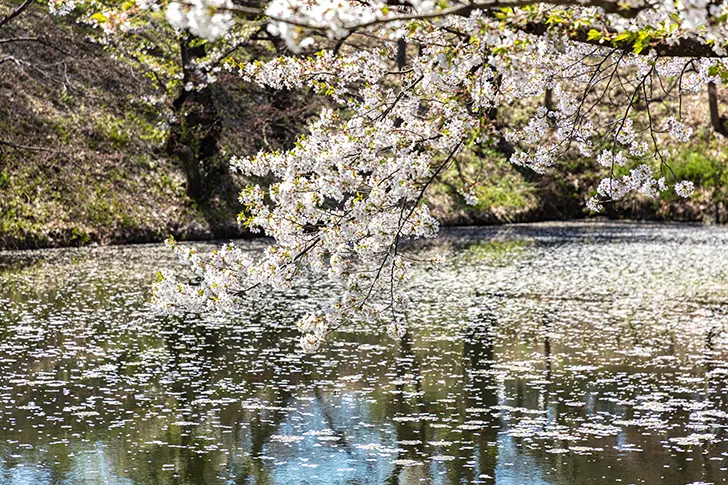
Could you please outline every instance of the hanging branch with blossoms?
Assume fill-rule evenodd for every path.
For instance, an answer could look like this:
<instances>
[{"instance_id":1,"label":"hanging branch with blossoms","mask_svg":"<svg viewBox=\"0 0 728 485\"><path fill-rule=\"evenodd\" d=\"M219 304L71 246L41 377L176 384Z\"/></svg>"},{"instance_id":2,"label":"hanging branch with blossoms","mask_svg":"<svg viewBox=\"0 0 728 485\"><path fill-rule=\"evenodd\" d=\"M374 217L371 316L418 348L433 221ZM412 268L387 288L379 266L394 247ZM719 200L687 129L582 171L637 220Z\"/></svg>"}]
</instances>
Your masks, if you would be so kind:
<instances>
[{"instance_id":1,"label":"hanging branch with blossoms","mask_svg":"<svg viewBox=\"0 0 728 485\"><path fill-rule=\"evenodd\" d=\"M274 181L267 185L254 185L241 192L241 222L253 232L261 232L275 240L258 259L231 244L207 256L171 240L167 243L195 272L195 283L185 283L163 273L154 287L155 303L166 311L226 309L253 300L256 292L288 287L300 276L325 274L341 290L328 306L300 321L302 347L315 350L326 335L352 319L385 322L391 335L403 336L411 261L400 249L406 240L435 237L439 226L425 202L427 191L458 157L479 147L501 147L515 164L542 173L568 154L597 162L609 171L586 206L594 211L636 192L652 198L670 190L685 198L694 190L691 181L676 180L669 167L673 146L689 141L693 128L684 120L685 107L707 83L722 86L727 79L728 3L699 0L641 1L582 0L457 2L441 1L376 2L335 0L274 0L261 9L224 0L171 1L166 12L173 26L213 39L249 20L266 21L268 31L284 39L294 55L265 62L227 63L245 80L268 88L288 90L307 89L331 101L291 150L232 159L232 166L244 175ZM468 203L478 202L472 190L479 180L466 180L460 192ZM525 122L508 116L514 106L532 114ZM545 92L551 101L542 107Z\"/></svg>"}]
</instances>

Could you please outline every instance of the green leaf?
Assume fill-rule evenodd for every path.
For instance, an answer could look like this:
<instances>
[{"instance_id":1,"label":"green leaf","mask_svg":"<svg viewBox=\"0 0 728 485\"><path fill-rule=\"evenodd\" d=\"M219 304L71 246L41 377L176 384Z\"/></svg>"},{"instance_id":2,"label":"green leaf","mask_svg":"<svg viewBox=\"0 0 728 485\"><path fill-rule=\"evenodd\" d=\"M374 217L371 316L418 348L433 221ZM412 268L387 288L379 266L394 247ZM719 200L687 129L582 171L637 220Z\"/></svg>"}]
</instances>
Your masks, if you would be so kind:
<instances>
[{"instance_id":1,"label":"green leaf","mask_svg":"<svg viewBox=\"0 0 728 485\"><path fill-rule=\"evenodd\" d=\"M634 53L638 54L643 51L645 47L647 47L651 38L648 32L643 31L638 34L636 41L633 46Z\"/></svg>"},{"instance_id":2,"label":"green leaf","mask_svg":"<svg viewBox=\"0 0 728 485\"><path fill-rule=\"evenodd\" d=\"M108 20L108 18L104 15L101 13L96 13L90 17L92 18L90 19L94 20L99 23L106 23Z\"/></svg>"},{"instance_id":3,"label":"green leaf","mask_svg":"<svg viewBox=\"0 0 728 485\"><path fill-rule=\"evenodd\" d=\"M590 29L588 33L587 40L598 40L602 38L602 32L598 31L595 29Z\"/></svg>"}]
</instances>

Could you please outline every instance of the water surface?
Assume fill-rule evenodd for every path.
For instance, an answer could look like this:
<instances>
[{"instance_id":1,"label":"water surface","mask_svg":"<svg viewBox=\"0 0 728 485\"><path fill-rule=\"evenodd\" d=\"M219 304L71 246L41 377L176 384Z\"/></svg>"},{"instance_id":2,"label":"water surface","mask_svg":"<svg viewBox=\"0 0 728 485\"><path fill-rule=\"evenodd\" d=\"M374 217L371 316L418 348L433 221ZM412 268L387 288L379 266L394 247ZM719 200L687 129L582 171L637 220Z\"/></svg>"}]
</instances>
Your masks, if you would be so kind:
<instances>
[{"instance_id":1,"label":"water surface","mask_svg":"<svg viewBox=\"0 0 728 485\"><path fill-rule=\"evenodd\" d=\"M580 223L451 230L435 244L448 258L441 271L418 270L409 317L410 330L402 341L391 340L378 328L354 327L338 334L317 355L298 355L294 322L329 296L332 290L320 280L284 293L272 293L232 316L157 316L148 309L149 285L158 269L176 265L166 250L156 245L0 254L0 485L380 484L496 484L500 485L633 484L721 484L728 480L728 229L709 227ZM241 242L255 252L264 242Z\"/></svg>"}]
</instances>

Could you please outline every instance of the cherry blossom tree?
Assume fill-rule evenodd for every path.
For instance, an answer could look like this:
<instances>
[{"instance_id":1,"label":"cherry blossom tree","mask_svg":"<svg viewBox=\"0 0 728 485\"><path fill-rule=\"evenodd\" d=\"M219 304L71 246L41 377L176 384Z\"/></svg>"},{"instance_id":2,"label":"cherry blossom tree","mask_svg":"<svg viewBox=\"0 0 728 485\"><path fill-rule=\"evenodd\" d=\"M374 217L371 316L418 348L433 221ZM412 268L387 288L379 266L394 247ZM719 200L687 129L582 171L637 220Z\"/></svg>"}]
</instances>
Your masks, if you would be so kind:
<instances>
[{"instance_id":1,"label":"cherry blossom tree","mask_svg":"<svg viewBox=\"0 0 728 485\"><path fill-rule=\"evenodd\" d=\"M403 336L412 254L401 249L407 240L435 237L439 226L426 204L428 189L457 158L487 146L506 152L513 164L541 173L553 169L556 161L571 154L604 165L605 175L586 204L593 212L632 193L654 198L669 190L688 198L694 189L691 181L677 180L669 168L674 145L688 142L695 128L686 117L686 108L709 86L721 88L727 79L728 2L701 0L561 0L421 1L273 0L263 8L221 0L171 1L166 14L173 27L213 40L255 21L266 20L268 31L284 39L289 49L298 55L248 63L227 62L228 67L250 82L280 90L307 89L331 101L292 149L232 159L232 166L247 176L274 181L248 187L239 197L245 208L239 218L251 231L264 233L275 241L257 258L231 243L206 256L172 240L167 242L196 275L191 283L163 273L154 287L155 303L164 310L223 310L254 299L256 292L288 287L300 277L325 274L340 290L328 306L300 321L303 349L315 349L329 333L355 318L386 324L392 337ZM462 183L461 192L464 201L475 204L479 173Z\"/></svg>"}]
</instances>

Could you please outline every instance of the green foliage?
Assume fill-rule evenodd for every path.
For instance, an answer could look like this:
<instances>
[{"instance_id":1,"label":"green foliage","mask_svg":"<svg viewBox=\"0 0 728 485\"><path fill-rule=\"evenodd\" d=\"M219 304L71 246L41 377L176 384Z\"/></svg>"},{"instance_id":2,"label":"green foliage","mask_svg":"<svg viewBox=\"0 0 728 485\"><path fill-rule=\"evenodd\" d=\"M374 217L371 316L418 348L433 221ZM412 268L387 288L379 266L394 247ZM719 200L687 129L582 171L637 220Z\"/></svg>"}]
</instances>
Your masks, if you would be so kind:
<instances>
[{"instance_id":1,"label":"green foliage","mask_svg":"<svg viewBox=\"0 0 728 485\"><path fill-rule=\"evenodd\" d=\"M77 228L73 228L71 234L70 243L77 245L85 245L91 242L91 237L86 231Z\"/></svg>"},{"instance_id":2,"label":"green foliage","mask_svg":"<svg viewBox=\"0 0 728 485\"><path fill-rule=\"evenodd\" d=\"M726 169L725 161L721 160L702 151L694 149L688 149L678 154L675 160L671 165L672 170L677 178L691 180L697 184L704 187L722 187L728 185L728 172Z\"/></svg>"},{"instance_id":3,"label":"green foliage","mask_svg":"<svg viewBox=\"0 0 728 485\"><path fill-rule=\"evenodd\" d=\"M108 140L114 148L124 148L128 146L131 140L128 127L124 120L113 117L109 115L105 115L96 121L96 132L99 133L104 140Z\"/></svg>"},{"instance_id":4,"label":"green foliage","mask_svg":"<svg viewBox=\"0 0 728 485\"><path fill-rule=\"evenodd\" d=\"M516 170L506 159L503 155L491 149L485 148L480 153L470 152L464 152L462 163L454 166L443 176L443 181L447 187L450 195L458 202L458 206L470 213L478 213L495 211L504 212L517 212L535 206L535 187L520 174ZM474 206L470 206L464 203L462 197L458 192L466 182L471 182L474 192L478 199L478 203Z\"/></svg>"},{"instance_id":5,"label":"green foliage","mask_svg":"<svg viewBox=\"0 0 728 485\"><path fill-rule=\"evenodd\" d=\"M728 155L722 147L713 147L709 144L701 143L696 146L686 148L677 154L670 162L672 173L677 180L689 180L694 182L697 189L702 189L711 193L711 197L714 202L728 202ZM677 199L676 195L670 196Z\"/></svg>"},{"instance_id":6,"label":"green foliage","mask_svg":"<svg viewBox=\"0 0 728 485\"><path fill-rule=\"evenodd\" d=\"M52 123L54 129L57 135L59 142L66 143L70 140L70 135L66 126L67 121L63 119L58 120L54 120Z\"/></svg>"},{"instance_id":7,"label":"green foliage","mask_svg":"<svg viewBox=\"0 0 728 485\"><path fill-rule=\"evenodd\" d=\"M525 209L532 205L534 201L533 192L533 186L525 181L516 174L512 174L496 181L491 180L487 183L480 186L475 190L479 200L477 205L472 208L472 210L490 210L495 208L514 209Z\"/></svg>"},{"instance_id":8,"label":"green foliage","mask_svg":"<svg viewBox=\"0 0 728 485\"><path fill-rule=\"evenodd\" d=\"M710 67L708 72L710 76L720 76L723 83L728 84L728 69L721 63L716 63L714 66Z\"/></svg>"}]
</instances>

